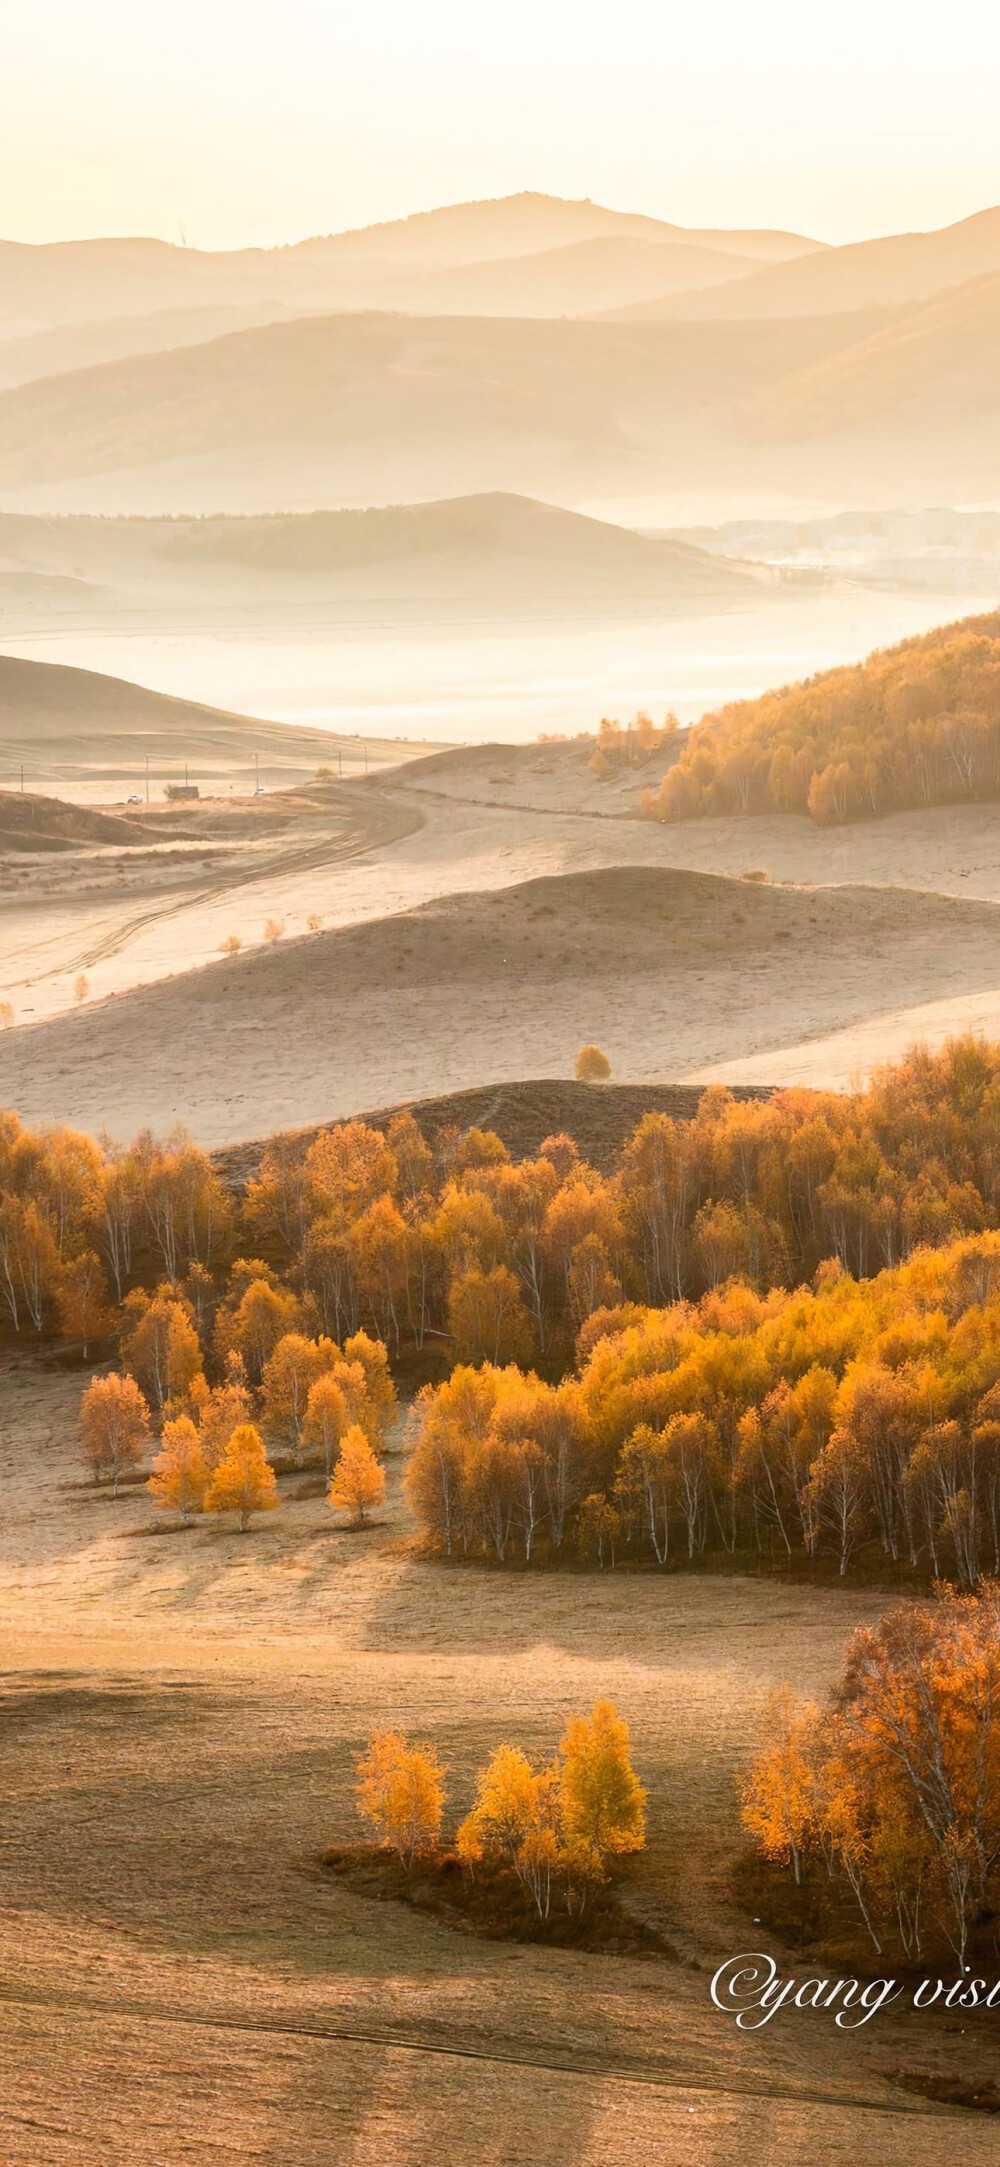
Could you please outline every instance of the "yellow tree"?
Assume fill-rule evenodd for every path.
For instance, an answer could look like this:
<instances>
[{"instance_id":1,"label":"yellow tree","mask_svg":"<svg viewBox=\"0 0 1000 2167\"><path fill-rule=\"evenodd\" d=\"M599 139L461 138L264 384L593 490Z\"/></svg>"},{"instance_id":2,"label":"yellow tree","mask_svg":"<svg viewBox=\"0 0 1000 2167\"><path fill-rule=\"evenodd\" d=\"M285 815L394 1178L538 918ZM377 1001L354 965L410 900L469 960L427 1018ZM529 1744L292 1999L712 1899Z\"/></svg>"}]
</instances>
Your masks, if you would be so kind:
<instances>
[{"instance_id":1,"label":"yellow tree","mask_svg":"<svg viewBox=\"0 0 1000 2167\"><path fill-rule=\"evenodd\" d=\"M184 1525L188 1524L193 1514L203 1510L209 1475L198 1431L189 1417L182 1416L164 1425L160 1452L154 1461L148 1488L160 1505L178 1510Z\"/></svg>"},{"instance_id":2,"label":"yellow tree","mask_svg":"<svg viewBox=\"0 0 1000 2167\"><path fill-rule=\"evenodd\" d=\"M122 1355L125 1368L133 1375L159 1414L170 1401L182 1400L202 1366L200 1345L188 1305L175 1298L170 1288L162 1288L153 1298L138 1289L126 1299L125 1310L136 1321L122 1340Z\"/></svg>"},{"instance_id":3,"label":"yellow tree","mask_svg":"<svg viewBox=\"0 0 1000 2167\"><path fill-rule=\"evenodd\" d=\"M327 1495L332 1509L350 1512L353 1526L367 1525L372 1511L383 1501L385 1493L385 1474L375 1457L368 1439L359 1425L351 1425L342 1438L337 1461Z\"/></svg>"},{"instance_id":4,"label":"yellow tree","mask_svg":"<svg viewBox=\"0 0 1000 2167\"><path fill-rule=\"evenodd\" d=\"M96 1481L111 1479L116 1497L122 1473L139 1463L149 1438L150 1414L148 1405L135 1379L113 1373L107 1377L93 1379L83 1394L80 1413L81 1449Z\"/></svg>"},{"instance_id":5,"label":"yellow tree","mask_svg":"<svg viewBox=\"0 0 1000 2167\"><path fill-rule=\"evenodd\" d=\"M609 1079L611 1072L611 1065L605 1053L596 1044L588 1043L581 1047L576 1058L575 1069L576 1079L587 1082L603 1081Z\"/></svg>"},{"instance_id":6,"label":"yellow tree","mask_svg":"<svg viewBox=\"0 0 1000 2167\"><path fill-rule=\"evenodd\" d=\"M641 1850L645 1844L645 1791L631 1766L629 1728L610 1698L597 1700L590 1716L571 1719L561 1743L560 1815L563 1838L572 1855L593 1863L593 1870L603 1876L609 1859Z\"/></svg>"},{"instance_id":7,"label":"yellow tree","mask_svg":"<svg viewBox=\"0 0 1000 2167\"><path fill-rule=\"evenodd\" d=\"M557 1764L536 1771L521 1749L501 1744L486 1767L479 1772L475 1803L457 1832L456 1849L464 1864L472 1868L482 1857L502 1856L530 1892L541 1919L549 1916L553 1875L559 1863L559 1802L560 1772Z\"/></svg>"},{"instance_id":8,"label":"yellow tree","mask_svg":"<svg viewBox=\"0 0 1000 2167\"><path fill-rule=\"evenodd\" d=\"M210 1389L203 1377L193 1380L189 1395L198 1417L200 1442L208 1471L212 1473L224 1456L236 1428L250 1422L252 1415L252 1398L245 1382L243 1369L238 1357L230 1357L225 1381Z\"/></svg>"},{"instance_id":9,"label":"yellow tree","mask_svg":"<svg viewBox=\"0 0 1000 2167\"><path fill-rule=\"evenodd\" d=\"M409 1871L418 1855L434 1851L439 1840L445 1795L441 1763L428 1745L411 1745L404 1735L390 1731L377 1731L370 1736L365 1753L354 1763L357 1774L356 1797L359 1814L374 1831L377 1842L396 1851Z\"/></svg>"},{"instance_id":10,"label":"yellow tree","mask_svg":"<svg viewBox=\"0 0 1000 2167\"><path fill-rule=\"evenodd\" d=\"M517 1278L509 1268L500 1264L486 1273L473 1267L453 1280L448 1297L448 1322L454 1341L458 1361L489 1361L497 1365L530 1359L534 1337Z\"/></svg>"},{"instance_id":11,"label":"yellow tree","mask_svg":"<svg viewBox=\"0 0 1000 2167\"><path fill-rule=\"evenodd\" d=\"M343 1352L346 1365L359 1365L364 1375L364 1409L354 1418L360 1421L374 1447L383 1440L395 1416L397 1403L396 1393L390 1372L387 1349L381 1340L373 1339L363 1330L358 1330L345 1340Z\"/></svg>"},{"instance_id":12,"label":"yellow tree","mask_svg":"<svg viewBox=\"0 0 1000 2167\"><path fill-rule=\"evenodd\" d=\"M240 1356L251 1384L260 1384L266 1364L282 1337L297 1330L300 1319L299 1305L294 1295L273 1285L264 1266L259 1266L259 1274L246 1283L240 1267L234 1267L236 1301L228 1300L219 1311L216 1324L216 1345L219 1356L224 1359L232 1352Z\"/></svg>"},{"instance_id":13,"label":"yellow tree","mask_svg":"<svg viewBox=\"0 0 1000 2167\"><path fill-rule=\"evenodd\" d=\"M107 1337L114 1329L115 1317L108 1301L103 1270L95 1251L88 1249L61 1267L56 1296L61 1327L66 1336L80 1343L83 1360L88 1361L93 1344Z\"/></svg>"},{"instance_id":14,"label":"yellow tree","mask_svg":"<svg viewBox=\"0 0 1000 2167\"><path fill-rule=\"evenodd\" d=\"M791 1861L796 1882L800 1881L802 1856L817 1825L816 1735L818 1718L816 1707L799 1702L788 1686L781 1686L768 1702L765 1720L766 1744L751 1764L741 1789L742 1823L765 1858L782 1863Z\"/></svg>"},{"instance_id":15,"label":"yellow tree","mask_svg":"<svg viewBox=\"0 0 1000 2167\"><path fill-rule=\"evenodd\" d=\"M205 1496L205 1510L212 1512L233 1511L237 1512L239 1531L247 1531L252 1514L274 1509L279 1502L274 1472L267 1460L262 1439L254 1425L248 1423L239 1425L233 1432L224 1456L212 1474Z\"/></svg>"},{"instance_id":16,"label":"yellow tree","mask_svg":"<svg viewBox=\"0 0 1000 2167\"><path fill-rule=\"evenodd\" d=\"M305 1446L318 1448L322 1454L325 1474L329 1482L335 1452L350 1425L345 1395L335 1376L328 1373L318 1377L309 1392L302 1434Z\"/></svg>"},{"instance_id":17,"label":"yellow tree","mask_svg":"<svg viewBox=\"0 0 1000 2167\"><path fill-rule=\"evenodd\" d=\"M288 1446L298 1458L304 1442L304 1426L310 1389L319 1378L339 1362L339 1350L330 1338L311 1339L298 1332L289 1332L278 1341L264 1368L262 1382L262 1412L265 1431L273 1443Z\"/></svg>"}]
</instances>

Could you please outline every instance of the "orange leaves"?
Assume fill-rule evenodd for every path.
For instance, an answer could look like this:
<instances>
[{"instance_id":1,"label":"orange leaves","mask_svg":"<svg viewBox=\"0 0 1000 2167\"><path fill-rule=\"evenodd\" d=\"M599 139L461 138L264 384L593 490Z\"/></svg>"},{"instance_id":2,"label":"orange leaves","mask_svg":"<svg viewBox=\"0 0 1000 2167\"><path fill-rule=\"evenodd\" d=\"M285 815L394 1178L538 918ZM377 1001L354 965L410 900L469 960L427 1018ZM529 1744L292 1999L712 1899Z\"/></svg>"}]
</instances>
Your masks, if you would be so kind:
<instances>
[{"instance_id":1,"label":"orange leaves","mask_svg":"<svg viewBox=\"0 0 1000 2167\"><path fill-rule=\"evenodd\" d=\"M349 1513L354 1527L367 1525L373 1511L384 1499L386 1482L384 1471L377 1461L364 1431L356 1424L346 1430L341 1440L337 1459L327 1495L332 1508Z\"/></svg>"},{"instance_id":2,"label":"orange leaves","mask_svg":"<svg viewBox=\"0 0 1000 2167\"><path fill-rule=\"evenodd\" d=\"M610 1859L644 1848L646 1793L632 1769L628 1727L611 1699L597 1700L590 1716L571 1719L562 1740L561 1817L564 1839L604 1863Z\"/></svg>"},{"instance_id":3,"label":"orange leaves","mask_svg":"<svg viewBox=\"0 0 1000 2167\"><path fill-rule=\"evenodd\" d=\"M765 1711L763 1728L767 1743L753 1761L741 1789L742 1823L766 1859L793 1865L796 1882L800 1880L803 1855L818 1828L818 1778L816 1752L818 1711L810 1704L800 1704L786 1685L772 1694Z\"/></svg>"},{"instance_id":4,"label":"orange leaves","mask_svg":"<svg viewBox=\"0 0 1000 2167\"><path fill-rule=\"evenodd\" d=\"M654 817L670 820L759 809L809 813L820 824L831 824L907 806L996 797L1000 765L1000 640L984 636L971 624L948 627L870 656L860 668L840 668L757 700L735 703L697 724L645 808Z\"/></svg>"},{"instance_id":5,"label":"orange leaves","mask_svg":"<svg viewBox=\"0 0 1000 2167\"><path fill-rule=\"evenodd\" d=\"M532 1350L532 1331L518 1282L509 1268L499 1264L488 1272L472 1268L453 1279L449 1293L448 1322L459 1361L486 1361L496 1364L529 1360Z\"/></svg>"},{"instance_id":6,"label":"orange leaves","mask_svg":"<svg viewBox=\"0 0 1000 2167\"><path fill-rule=\"evenodd\" d=\"M83 1395L80 1413L81 1450L92 1471L95 1481L110 1480L117 1497L121 1476L140 1462L149 1437L150 1422L148 1405L136 1381L131 1376L111 1375L93 1379Z\"/></svg>"},{"instance_id":7,"label":"orange leaves","mask_svg":"<svg viewBox=\"0 0 1000 2167\"><path fill-rule=\"evenodd\" d=\"M886 1935L897 1934L906 1957L919 1957L925 1932L942 1932L962 1964L975 1922L993 1917L1000 1895L1000 1584L991 1583L976 1598L947 1593L931 1604L901 1606L853 1636L843 1673L827 1712L800 1707L785 1687L767 1709L767 1742L749 1770L742 1793L743 1824L765 1858L793 1864L797 1881L805 1858L814 1851L844 1878L877 1950Z\"/></svg>"},{"instance_id":8,"label":"orange leaves","mask_svg":"<svg viewBox=\"0 0 1000 2167\"><path fill-rule=\"evenodd\" d=\"M256 1428L250 1422L240 1425L233 1431L223 1456L211 1477L205 1495L205 1510L211 1512L236 1511L240 1532L246 1531L254 1514L275 1509L279 1502L274 1472L267 1460L262 1440Z\"/></svg>"},{"instance_id":9,"label":"orange leaves","mask_svg":"<svg viewBox=\"0 0 1000 2167\"><path fill-rule=\"evenodd\" d=\"M164 1425L160 1452L154 1462L148 1488L159 1504L176 1509L185 1525L194 1513L203 1511L209 1473L199 1433L189 1417L183 1416Z\"/></svg>"},{"instance_id":10,"label":"orange leaves","mask_svg":"<svg viewBox=\"0 0 1000 2167\"><path fill-rule=\"evenodd\" d=\"M611 1700L598 1700L589 1716L576 1717L568 1725L555 1761L536 1767L520 1747L503 1742L477 1776L475 1798L455 1837L455 1851L470 1873L484 1860L499 1860L510 1867L530 1893L540 1918L548 1918L555 1885L560 1885L570 1908L582 1909L587 1884L605 1878L612 1861L645 1847L645 1793L632 1768L628 1727ZM395 1849L407 1866L439 1845L444 1801L444 1772L433 1750L392 1731L375 1731L357 1765L357 1807L380 1843Z\"/></svg>"},{"instance_id":11,"label":"orange leaves","mask_svg":"<svg viewBox=\"0 0 1000 2167\"><path fill-rule=\"evenodd\" d=\"M435 1849L440 1833L445 1795L442 1766L429 1746L411 1745L404 1735L391 1731L377 1731L370 1737L366 1751L355 1764L358 1778L356 1789L357 1810L373 1831L377 1842L395 1850L409 1870L419 1856Z\"/></svg>"}]
</instances>

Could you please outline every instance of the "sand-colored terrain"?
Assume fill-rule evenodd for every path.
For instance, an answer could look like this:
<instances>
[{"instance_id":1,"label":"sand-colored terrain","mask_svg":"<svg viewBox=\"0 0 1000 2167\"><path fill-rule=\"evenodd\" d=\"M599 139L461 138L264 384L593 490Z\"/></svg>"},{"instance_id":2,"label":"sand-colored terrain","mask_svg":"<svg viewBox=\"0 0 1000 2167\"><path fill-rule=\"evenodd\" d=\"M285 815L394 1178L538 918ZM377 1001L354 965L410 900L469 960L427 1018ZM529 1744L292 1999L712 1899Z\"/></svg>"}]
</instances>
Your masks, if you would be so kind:
<instances>
[{"instance_id":1,"label":"sand-colored terrain","mask_svg":"<svg viewBox=\"0 0 1000 2167\"><path fill-rule=\"evenodd\" d=\"M296 1501L297 1477L285 1479L282 1509L244 1538L216 1522L174 1533L140 1488L115 1503L82 1484L72 1437L80 1377L5 1359L0 1377L0 1462L4 1482L5 1762L0 1929L5 2076L0 2107L4 2167L181 2167L222 2161L422 2167L598 2167L598 2163L796 2159L935 2163L957 2148L970 2163L994 2158L990 2119L937 2108L892 2081L903 2070L983 2077L991 2049L984 2028L895 2013L849 2037L803 2012L742 2038L710 2004L714 1966L761 1936L733 1904L726 1879L735 1839L734 1774L759 1735L764 1697L779 1678L821 1692L851 1628L878 1611L877 1595L735 1579L498 1573L446 1568L411 1555L396 1452L385 1516L367 1535L337 1529L322 1498ZM609 1691L624 1709L650 1800L650 1847L629 1881L628 1901L674 1943L676 1959L605 1958L483 1941L316 1878L312 1860L325 1844L354 1838L351 1760L373 1723L396 1721L431 1739L449 1766L449 1813L464 1811L476 1765L504 1735L548 1753L569 1714Z\"/></svg>"},{"instance_id":2,"label":"sand-colored terrain","mask_svg":"<svg viewBox=\"0 0 1000 2167\"><path fill-rule=\"evenodd\" d=\"M425 748L372 739L346 739L321 730L266 721L164 694L101 672L0 654L0 787L104 804L133 796L161 804L166 786L187 781L204 791L245 797L258 786L271 789L313 779L319 765L358 776L388 764L396 767Z\"/></svg>"},{"instance_id":3,"label":"sand-colored terrain","mask_svg":"<svg viewBox=\"0 0 1000 2167\"><path fill-rule=\"evenodd\" d=\"M498 890L446 896L397 915L278 942L3 1035L0 1039L0 1099L32 1122L61 1120L124 1138L148 1122L161 1131L181 1117L207 1146L352 1113L364 1107L528 1075L569 1076L580 1043L597 1038L622 1081L679 1079L714 1062L733 1061L864 1019L885 1002L978 992L995 980L999 917L996 905L881 888L792 890L637 865L535 880Z\"/></svg>"}]
</instances>

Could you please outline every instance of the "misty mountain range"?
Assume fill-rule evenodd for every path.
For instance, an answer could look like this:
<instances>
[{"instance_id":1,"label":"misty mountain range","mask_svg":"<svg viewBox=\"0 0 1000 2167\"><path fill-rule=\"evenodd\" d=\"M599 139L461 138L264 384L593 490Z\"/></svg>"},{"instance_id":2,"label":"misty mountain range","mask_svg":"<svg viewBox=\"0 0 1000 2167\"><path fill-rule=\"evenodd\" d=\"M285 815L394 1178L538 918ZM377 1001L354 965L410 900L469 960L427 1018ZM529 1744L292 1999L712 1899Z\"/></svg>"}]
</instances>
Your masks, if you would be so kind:
<instances>
[{"instance_id":1,"label":"misty mountain range","mask_svg":"<svg viewBox=\"0 0 1000 2167\"><path fill-rule=\"evenodd\" d=\"M0 501L10 509L142 513L259 513L387 504L503 491L588 508L614 497L648 503L691 486L775 487L805 498L872 501L872 491L908 502L981 494L1000 483L1000 209L942 230L832 248L795 233L690 230L592 205L527 194L492 203L468 204L280 249L209 253L141 239L0 247Z\"/></svg>"}]
</instances>

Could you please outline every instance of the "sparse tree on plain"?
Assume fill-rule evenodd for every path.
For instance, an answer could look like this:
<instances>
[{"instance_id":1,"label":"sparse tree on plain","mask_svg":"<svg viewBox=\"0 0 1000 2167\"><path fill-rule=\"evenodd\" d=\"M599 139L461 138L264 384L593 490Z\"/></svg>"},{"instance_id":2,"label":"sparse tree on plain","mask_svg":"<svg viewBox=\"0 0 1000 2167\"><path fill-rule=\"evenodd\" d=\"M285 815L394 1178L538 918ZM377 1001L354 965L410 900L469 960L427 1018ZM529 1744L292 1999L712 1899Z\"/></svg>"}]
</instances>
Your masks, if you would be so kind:
<instances>
[{"instance_id":1,"label":"sparse tree on plain","mask_svg":"<svg viewBox=\"0 0 1000 2167\"><path fill-rule=\"evenodd\" d=\"M84 1392L80 1413L81 1449L96 1482L111 1479L114 1497L118 1496L121 1477L140 1462L149 1440L150 1428L149 1407L135 1379L131 1376L112 1373L106 1377L93 1379Z\"/></svg>"}]
</instances>

